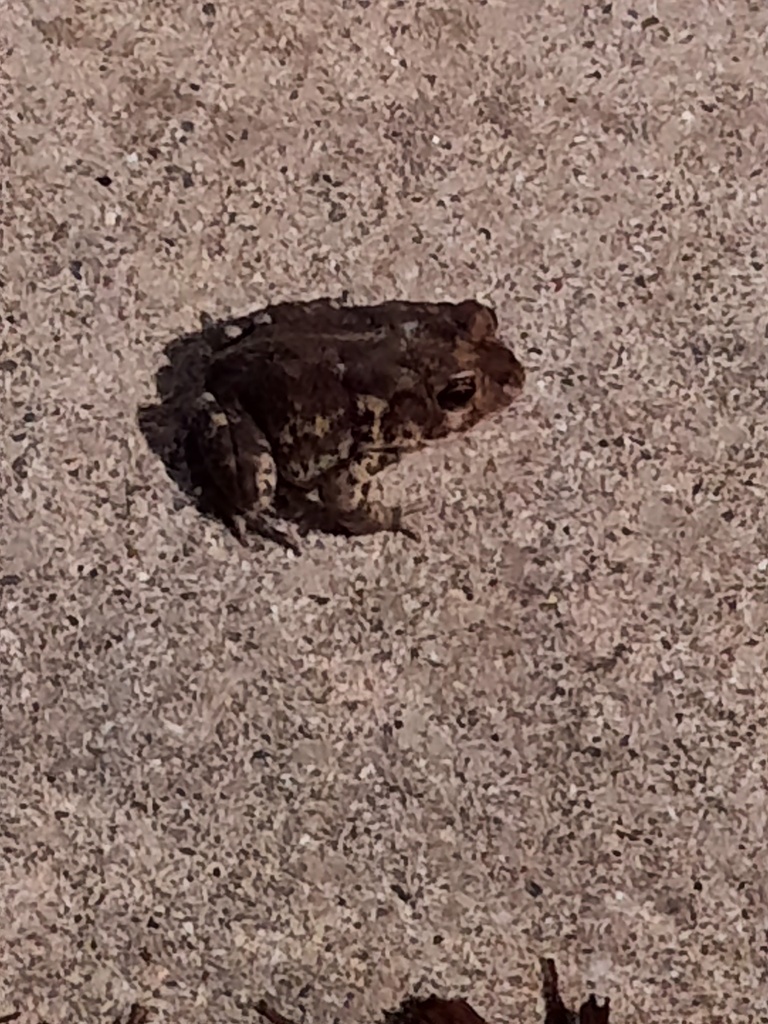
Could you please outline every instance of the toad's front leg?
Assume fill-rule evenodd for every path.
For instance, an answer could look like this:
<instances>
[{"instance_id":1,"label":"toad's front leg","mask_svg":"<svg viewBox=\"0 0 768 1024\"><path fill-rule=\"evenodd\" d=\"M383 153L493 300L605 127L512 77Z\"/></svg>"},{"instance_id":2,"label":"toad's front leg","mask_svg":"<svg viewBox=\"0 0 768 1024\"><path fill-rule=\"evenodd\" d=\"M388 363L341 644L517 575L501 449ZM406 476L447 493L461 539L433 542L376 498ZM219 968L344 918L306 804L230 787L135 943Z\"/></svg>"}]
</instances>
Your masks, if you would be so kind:
<instances>
[{"instance_id":1,"label":"toad's front leg","mask_svg":"<svg viewBox=\"0 0 768 1024\"><path fill-rule=\"evenodd\" d=\"M268 439L235 397L220 399L210 392L204 392L197 403L190 426L192 436L214 507L230 525L241 544L247 546L246 536L249 531L256 532L298 553L298 548L275 523L274 502L277 485L277 470Z\"/></svg>"},{"instance_id":2,"label":"toad's front leg","mask_svg":"<svg viewBox=\"0 0 768 1024\"><path fill-rule=\"evenodd\" d=\"M388 506L377 500L371 500L370 494L374 475L386 466L399 460L396 451L379 451L366 453L339 466L324 476L320 482L318 490L328 524L329 529L340 529L352 535L361 535L384 531L399 532L416 541L420 540L418 533L403 523L406 510L401 506ZM407 511L415 511L415 506Z\"/></svg>"}]
</instances>

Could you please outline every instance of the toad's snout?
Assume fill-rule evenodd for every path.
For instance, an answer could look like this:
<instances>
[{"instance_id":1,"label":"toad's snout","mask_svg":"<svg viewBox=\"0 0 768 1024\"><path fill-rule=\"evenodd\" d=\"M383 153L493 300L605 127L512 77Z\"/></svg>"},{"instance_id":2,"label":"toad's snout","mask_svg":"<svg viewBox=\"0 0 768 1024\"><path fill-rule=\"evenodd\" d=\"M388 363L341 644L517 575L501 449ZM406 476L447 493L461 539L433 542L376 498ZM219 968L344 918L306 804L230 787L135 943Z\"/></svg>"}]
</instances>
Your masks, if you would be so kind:
<instances>
[{"instance_id":1,"label":"toad's snout","mask_svg":"<svg viewBox=\"0 0 768 1024\"><path fill-rule=\"evenodd\" d=\"M524 369L520 363L513 357L510 367L507 379L503 386L503 390L508 397L513 398L517 397L524 387L526 375Z\"/></svg>"}]
</instances>

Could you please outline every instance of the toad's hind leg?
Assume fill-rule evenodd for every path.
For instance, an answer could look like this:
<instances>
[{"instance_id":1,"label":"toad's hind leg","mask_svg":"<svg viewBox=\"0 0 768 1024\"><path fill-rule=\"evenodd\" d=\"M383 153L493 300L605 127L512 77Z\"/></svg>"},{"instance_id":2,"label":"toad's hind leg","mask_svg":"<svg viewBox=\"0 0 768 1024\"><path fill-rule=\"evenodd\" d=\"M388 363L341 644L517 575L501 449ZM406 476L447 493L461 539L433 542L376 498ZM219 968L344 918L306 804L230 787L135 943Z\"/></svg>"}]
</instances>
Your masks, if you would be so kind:
<instances>
[{"instance_id":1,"label":"toad's hind leg","mask_svg":"<svg viewBox=\"0 0 768 1024\"><path fill-rule=\"evenodd\" d=\"M297 552L297 546L275 525L274 502L277 486L277 471L269 441L251 417L236 400L221 402L210 392L205 392L198 401L190 428L204 475L211 489L210 497L217 510L229 524L241 544L247 546L246 533L255 532Z\"/></svg>"}]
</instances>

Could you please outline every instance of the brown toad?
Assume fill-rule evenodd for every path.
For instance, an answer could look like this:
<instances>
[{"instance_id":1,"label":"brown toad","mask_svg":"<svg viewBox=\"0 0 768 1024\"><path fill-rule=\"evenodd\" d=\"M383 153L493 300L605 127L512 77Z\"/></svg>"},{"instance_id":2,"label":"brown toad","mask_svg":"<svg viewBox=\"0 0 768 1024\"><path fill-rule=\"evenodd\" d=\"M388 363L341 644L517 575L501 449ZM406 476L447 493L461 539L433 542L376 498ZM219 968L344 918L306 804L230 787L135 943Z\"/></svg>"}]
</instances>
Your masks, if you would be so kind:
<instances>
[{"instance_id":1,"label":"brown toad","mask_svg":"<svg viewBox=\"0 0 768 1024\"><path fill-rule=\"evenodd\" d=\"M373 307L344 307L325 299L302 305L286 304L269 307L253 330L216 353L206 375L205 386L189 428L215 508L231 524L242 543L249 529L297 550L274 522L276 497L281 494L316 493L324 528L357 535L388 529L416 536L403 522L403 508L387 506L369 496L372 477L406 453L453 432L467 430L484 417L507 406L521 389L525 372L511 351L497 339L497 318L490 309L474 301L434 304L392 302Z\"/></svg>"}]
</instances>

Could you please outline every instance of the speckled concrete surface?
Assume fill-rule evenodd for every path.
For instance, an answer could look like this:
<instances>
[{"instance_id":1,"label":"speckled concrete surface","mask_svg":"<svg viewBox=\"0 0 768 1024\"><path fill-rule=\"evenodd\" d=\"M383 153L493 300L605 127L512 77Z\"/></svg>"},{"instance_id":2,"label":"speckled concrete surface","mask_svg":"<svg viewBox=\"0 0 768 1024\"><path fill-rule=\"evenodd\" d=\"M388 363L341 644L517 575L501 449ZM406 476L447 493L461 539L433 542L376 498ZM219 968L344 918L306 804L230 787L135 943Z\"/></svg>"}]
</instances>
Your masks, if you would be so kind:
<instances>
[{"instance_id":1,"label":"speckled concrete surface","mask_svg":"<svg viewBox=\"0 0 768 1024\"><path fill-rule=\"evenodd\" d=\"M213 3L6 0L0 33L2 234L2 659L0 1015L19 1009L25 1022L111 1021L138 998L170 1022L244 1021L262 994L309 1022L370 1020L412 990L466 995L490 1020L536 1022L539 954L556 956L567 995L594 988L611 996L617 1022L761 1021L768 1017L766 830L768 527L766 523L768 61L764 52L766 5L736 0L655 5L403 0L217 0ZM313 534L300 560L274 547L248 553L191 506L141 432L137 412L153 400L166 346L201 320L347 289L352 302L478 296L492 301L530 375L526 397L503 421L409 461L390 484L428 502L422 549L391 535L352 542Z\"/></svg>"}]
</instances>

